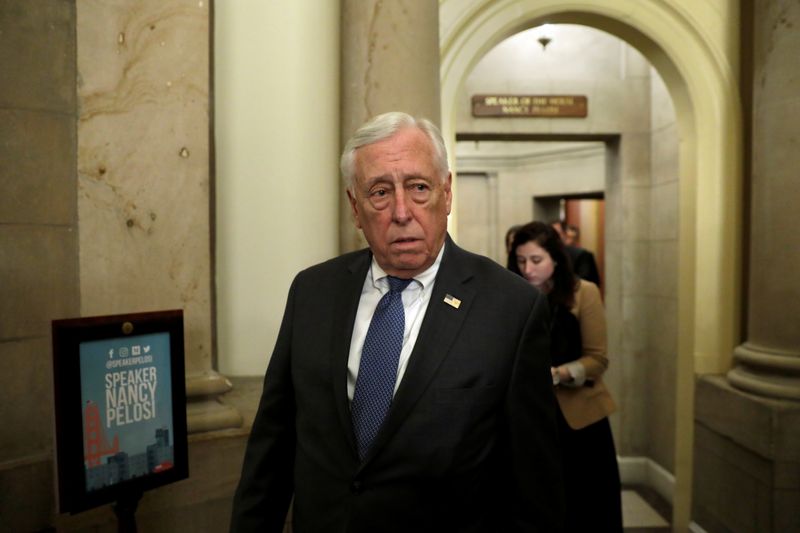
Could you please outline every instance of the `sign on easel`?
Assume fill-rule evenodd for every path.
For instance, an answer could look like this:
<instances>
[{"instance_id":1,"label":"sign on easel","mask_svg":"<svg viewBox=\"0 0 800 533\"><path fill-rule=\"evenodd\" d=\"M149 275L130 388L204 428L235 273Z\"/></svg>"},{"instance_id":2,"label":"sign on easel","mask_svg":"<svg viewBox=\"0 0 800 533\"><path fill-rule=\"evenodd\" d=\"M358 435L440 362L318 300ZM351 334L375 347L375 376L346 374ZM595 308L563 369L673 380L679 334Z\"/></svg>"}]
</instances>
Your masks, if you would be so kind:
<instances>
[{"instance_id":1,"label":"sign on easel","mask_svg":"<svg viewBox=\"0 0 800 533\"><path fill-rule=\"evenodd\" d=\"M158 312L58 320L52 322L59 505L60 512L77 512L109 502L135 502L144 491L188 477L183 330L183 315L181 309Z\"/></svg>"}]
</instances>

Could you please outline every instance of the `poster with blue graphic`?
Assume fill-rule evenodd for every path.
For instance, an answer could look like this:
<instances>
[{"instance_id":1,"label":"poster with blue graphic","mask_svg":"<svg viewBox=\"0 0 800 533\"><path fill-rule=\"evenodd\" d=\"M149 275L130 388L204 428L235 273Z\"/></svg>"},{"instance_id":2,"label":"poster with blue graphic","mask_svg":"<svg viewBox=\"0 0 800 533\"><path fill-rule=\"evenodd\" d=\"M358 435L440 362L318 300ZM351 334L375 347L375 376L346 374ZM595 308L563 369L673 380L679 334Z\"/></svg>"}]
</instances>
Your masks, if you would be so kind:
<instances>
[{"instance_id":1,"label":"poster with blue graphic","mask_svg":"<svg viewBox=\"0 0 800 533\"><path fill-rule=\"evenodd\" d=\"M161 333L138 335L82 342L79 349L85 478L87 492L105 488L121 482L171 469L174 464L174 432L172 416L172 383L170 355L170 333Z\"/></svg>"}]
</instances>

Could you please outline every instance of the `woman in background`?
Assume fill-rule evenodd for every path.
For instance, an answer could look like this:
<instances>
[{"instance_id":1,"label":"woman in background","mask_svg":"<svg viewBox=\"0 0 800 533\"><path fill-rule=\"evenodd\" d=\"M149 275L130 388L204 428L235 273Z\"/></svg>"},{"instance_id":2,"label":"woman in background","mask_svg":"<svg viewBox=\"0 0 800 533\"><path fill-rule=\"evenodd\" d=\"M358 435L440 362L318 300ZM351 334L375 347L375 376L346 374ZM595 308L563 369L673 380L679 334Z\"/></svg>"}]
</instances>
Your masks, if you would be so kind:
<instances>
[{"instance_id":1,"label":"woman in background","mask_svg":"<svg viewBox=\"0 0 800 533\"><path fill-rule=\"evenodd\" d=\"M563 243L557 233L549 224L533 222L520 227L515 233L508 257L508 268L523 277L548 297L551 310L551 371L559 408L559 435L564 476L567 532L596 531L622 531L621 488L615 449L607 415L615 410L615 405L601 378L608 365L605 313L599 289L594 283L577 278L573 272Z\"/></svg>"}]
</instances>

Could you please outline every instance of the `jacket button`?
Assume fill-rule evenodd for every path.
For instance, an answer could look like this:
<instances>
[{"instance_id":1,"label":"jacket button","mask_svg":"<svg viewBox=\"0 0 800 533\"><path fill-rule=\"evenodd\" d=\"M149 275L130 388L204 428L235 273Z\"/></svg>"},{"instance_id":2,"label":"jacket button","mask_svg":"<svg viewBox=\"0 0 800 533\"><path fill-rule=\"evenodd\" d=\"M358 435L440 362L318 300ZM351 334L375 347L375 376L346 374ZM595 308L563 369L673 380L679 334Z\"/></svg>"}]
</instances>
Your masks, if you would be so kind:
<instances>
[{"instance_id":1,"label":"jacket button","mask_svg":"<svg viewBox=\"0 0 800 533\"><path fill-rule=\"evenodd\" d=\"M352 493L356 494L360 493L363 487L362 482L358 480L354 480L351 484L350 488Z\"/></svg>"}]
</instances>

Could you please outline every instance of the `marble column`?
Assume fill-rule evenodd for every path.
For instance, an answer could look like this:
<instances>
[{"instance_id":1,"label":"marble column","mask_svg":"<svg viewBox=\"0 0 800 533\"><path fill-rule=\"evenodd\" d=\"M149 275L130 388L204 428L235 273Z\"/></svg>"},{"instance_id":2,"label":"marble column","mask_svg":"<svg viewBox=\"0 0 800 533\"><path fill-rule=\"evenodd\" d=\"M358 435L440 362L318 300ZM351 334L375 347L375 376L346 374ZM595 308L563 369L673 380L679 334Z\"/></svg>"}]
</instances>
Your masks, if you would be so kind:
<instances>
[{"instance_id":1,"label":"marble column","mask_svg":"<svg viewBox=\"0 0 800 533\"><path fill-rule=\"evenodd\" d=\"M757 0L742 6L754 11L741 19L752 26L752 118L752 142L749 289L746 341L734 350L735 366L726 376L699 376L695 393L695 423L693 520L708 531L779 532L800 530L800 425L800 276L800 233L797 229L797 201L800 196L800 183L796 176L800 158L796 129L800 118L800 63L796 60L800 43L800 2ZM750 37L745 25L744 42Z\"/></svg>"},{"instance_id":2,"label":"marble column","mask_svg":"<svg viewBox=\"0 0 800 533\"><path fill-rule=\"evenodd\" d=\"M342 0L341 127L342 146L359 125L369 118L380 113L397 110L424 117L440 125L439 34L439 3L435 0ZM340 206L340 252L351 251L366 246L360 231L353 226L351 212L344 191Z\"/></svg>"},{"instance_id":3,"label":"marble column","mask_svg":"<svg viewBox=\"0 0 800 533\"><path fill-rule=\"evenodd\" d=\"M800 185L797 174L800 157L796 124L800 121L800 64L797 60L797 53L800 48L800 5L796 2L755 2L758 13L754 30L754 68L752 146L752 197L750 232L749 292L746 342L735 349L736 366L729 372L728 379L734 387L763 396L800 401L800 255L800 237L797 214Z\"/></svg>"},{"instance_id":4,"label":"marble column","mask_svg":"<svg viewBox=\"0 0 800 533\"><path fill-rule=\"evenodd\" d=\"M146 0L137 3L88 0L77 3L78 85L78 217L80 313L87 316L181 308L184 312L185 358L189 432L240 426L242 420L237 410L224 404L218 397L232 387L228 380L213 370L213 328L210 199L209 62L210 14L208 1Z\"/></svg>"}]
</instances>

